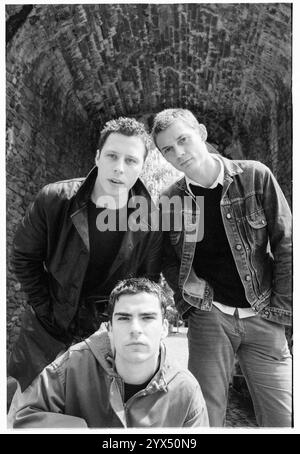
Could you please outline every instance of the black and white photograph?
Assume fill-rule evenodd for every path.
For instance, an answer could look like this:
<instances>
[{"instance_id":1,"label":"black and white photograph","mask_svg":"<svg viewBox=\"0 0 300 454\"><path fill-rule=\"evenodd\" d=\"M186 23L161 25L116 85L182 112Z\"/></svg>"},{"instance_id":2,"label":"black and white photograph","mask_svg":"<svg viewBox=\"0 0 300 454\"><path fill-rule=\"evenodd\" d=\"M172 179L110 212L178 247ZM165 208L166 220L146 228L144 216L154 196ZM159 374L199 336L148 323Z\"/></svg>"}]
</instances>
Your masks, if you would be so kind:
<instances>
[{"instance_id":1,"label":"black and white photograph","mask_svg":"<svg viewBox=\"0 0 300 454\"><path fill-rule=\"evenodd\" d=\"M293 290L296 280L293 274L293 204L296 200L293 183L297 178L293 152L294 89L293 63L295 20L293 2L124 2L48 3L5 2L3 9L5 31L4 110L5 147L4 194L6 201L5 265L6 332L3 360L6 364L5 424L1 431L8 434L69 433L113 435L97 445L103 448L197 448L196 434L225 433L296 433L297 417L293 355ZM144 432L172 434L173 438L147 439L151 446L133 437ZM122 434L132 436L132 445L122 445Z\"/></svg>"}]
</instances>

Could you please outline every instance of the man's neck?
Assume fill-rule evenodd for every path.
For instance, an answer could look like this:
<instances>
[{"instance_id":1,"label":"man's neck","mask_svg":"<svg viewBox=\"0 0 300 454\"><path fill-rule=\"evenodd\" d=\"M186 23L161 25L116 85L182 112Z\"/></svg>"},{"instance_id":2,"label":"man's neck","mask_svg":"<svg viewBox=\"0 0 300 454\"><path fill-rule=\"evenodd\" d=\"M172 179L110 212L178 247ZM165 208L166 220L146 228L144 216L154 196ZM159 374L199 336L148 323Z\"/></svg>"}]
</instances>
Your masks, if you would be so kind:
<instances>
[{"instance_id":1,"label":"man's neck","mask_svg":"<svg viewBox=\"0 0 300 454\"><path fill-rule=\"evenodd\" d=\"M208 188L215 182L219 174L221 165L219 161L211 156L211 154L208 154L204 163L200 167L191 169L186 175L190 179L202 186Z\"/></svg>"},{"instance_id":2,"label":"man's neck","mask_svg":"<svg viewBox=\"0 0 300 454\"><path fill-rule=\"evenodd\" d=\"M119 194L115 195L107 194L104 190L100 183L96 180L94 187L91 194L91 199L94 204L98 207L105 207L109 209L118 209L123 208L127 204L128 200L128 192L123 190Z\"/></svg>"},{"instance_id":3,"label":"man's neck","mask_svg":"<svg viewBox=\"0 0 300 454\"><path fill-rule=\"evenodd\" d=\"M115 362L115 366L118 373L122 378L125 383L132 384L141 384L151 380L155 374L159 366L159 357L152 357L150 362L149 359L147 362L135 363L134 364L126 362L117 356L116 357Z\"/></svg>"}]
</instances>

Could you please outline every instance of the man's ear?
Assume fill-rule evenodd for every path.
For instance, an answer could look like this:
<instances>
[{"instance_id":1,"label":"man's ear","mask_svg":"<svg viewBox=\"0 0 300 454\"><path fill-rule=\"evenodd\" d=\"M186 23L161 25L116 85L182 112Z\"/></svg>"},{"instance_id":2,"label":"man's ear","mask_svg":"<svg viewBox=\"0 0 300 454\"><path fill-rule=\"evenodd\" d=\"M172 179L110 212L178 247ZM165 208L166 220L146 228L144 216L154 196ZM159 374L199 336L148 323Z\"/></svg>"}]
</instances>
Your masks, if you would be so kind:
<instances>
[{"instance_id":1,"label":"man's ear","mask_svg":"<svg viewBox=\"0 0 300 454\"><path fill-rule=\"evenodd\" d=\"M168 334L169 324L168 320L165 318L163 321L163 328L162 332L161 339L165 339L166 338Z\"/></svg>"},{"instance_id":2,"label":"man's ear","mask_svg":"<svg viewBox=\"0 0 300 454\"><path fill-rule=\"evenodd\" d=\"M203 124L199 124L199 131L201 138L204 142L207 140L207 132L206 128Z\"/></svg>"},{"instance_id":3,"label":"man's ear","mask_svg":"<svg viewBox=\"0 0 300 454\"><path fill-rule=\"evenodd\" d=\"M95 162L97 165L97 160L99 160L100 155L100 151L101 150L97 149L95 157Z\"/></svg>"},{"instance_id":4,"label":"man's ear","mask_svg":"<svg viewBox=\"0 0 300 454\"><path fill-rule=\"evenodd\" d=\"M113 356L114 358L115 354L115 349L113 336L112 329L112 325L110 320L107 325L108 333L109 341L110 339L111 348Z\"/></svg>"}]
</instances>

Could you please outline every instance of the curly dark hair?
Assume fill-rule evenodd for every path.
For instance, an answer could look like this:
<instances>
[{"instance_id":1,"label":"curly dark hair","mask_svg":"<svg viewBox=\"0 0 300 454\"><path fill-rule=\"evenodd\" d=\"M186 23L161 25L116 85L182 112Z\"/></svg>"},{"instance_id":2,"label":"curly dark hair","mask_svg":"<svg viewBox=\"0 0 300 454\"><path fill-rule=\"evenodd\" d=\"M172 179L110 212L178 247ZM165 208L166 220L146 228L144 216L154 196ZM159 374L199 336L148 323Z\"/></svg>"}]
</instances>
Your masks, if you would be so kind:
<instances>
[{"instance_id":1,"label":"curly dark hair","mask_svg":"<svg viewBox=\"0 0 300 454\"><path fill-rule=\"evenodd\" d=\"M161 309L163 318L165 317L167 304L167 299L163 289L160 285L146 278L130 278L119 282L110 294L107 311L109 320L112 321L114 309L116 303L122 295L135 295L141 293L146 293L156 295L161 305Z\"/></svg>"},{"instance_id":2,"label":"curly dark hair","mask_svg":"<svg viewBox=\"0 0 300 454\"><path fill-rule=\"evenodd\" d=\"M122 134L129 137L134 136L140 137L143 141L145 145L145 150L144 161L147 156L150 149L151 143L151 138L145 128L144 124L132 118L123 117L119 117L119 118L111 120L105 123L103 128L100 133L100 137L98 143L98 149L101 151L102 148L109 135L113 133L117 133Z\"/></svg>"}]
</instances>

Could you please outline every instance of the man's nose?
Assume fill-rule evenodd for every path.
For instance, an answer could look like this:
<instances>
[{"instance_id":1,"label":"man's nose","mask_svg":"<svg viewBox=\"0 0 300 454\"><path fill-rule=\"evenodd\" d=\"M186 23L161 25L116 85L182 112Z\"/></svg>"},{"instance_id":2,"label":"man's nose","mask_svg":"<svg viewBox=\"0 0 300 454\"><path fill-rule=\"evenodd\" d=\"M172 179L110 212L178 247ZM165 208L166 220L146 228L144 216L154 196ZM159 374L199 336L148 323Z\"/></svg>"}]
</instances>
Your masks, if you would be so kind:
<instances>
[{"instance_id":1,"label":"man's nose","mask_svg":"<svg viewBox=\"0 0 300 454\"><path fill-rule=\"evenodd\" d=\"M184 147L180 145L175 145L174 147L174 151L176 158L182 158L180 157L184 156L185 152Z\"/></svg>"},{"instance_id":2,"label":"man's nose","mask_svg":"<svg viewBox=\"0 0 300 454\"><path fill-rule=\"evenodd\" d=\"M122 159L119 159L116 163L114 168L114 172L120 174L124 173L124 163Z\"/></svg>"},{"instance_id":3,"label":"man's nose","mask_svg":"<svg viewBox=\"0 0 300 454\"><path fill-rule=\"evenodd\" d=\"M139 320L137 319L132 319L131 324L131 332L133 335L140 334L142 330L141 328L141 324Z\"/></svg>"}]
</instances>

